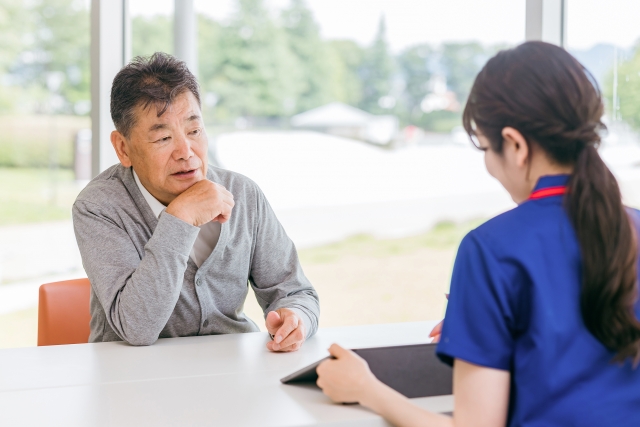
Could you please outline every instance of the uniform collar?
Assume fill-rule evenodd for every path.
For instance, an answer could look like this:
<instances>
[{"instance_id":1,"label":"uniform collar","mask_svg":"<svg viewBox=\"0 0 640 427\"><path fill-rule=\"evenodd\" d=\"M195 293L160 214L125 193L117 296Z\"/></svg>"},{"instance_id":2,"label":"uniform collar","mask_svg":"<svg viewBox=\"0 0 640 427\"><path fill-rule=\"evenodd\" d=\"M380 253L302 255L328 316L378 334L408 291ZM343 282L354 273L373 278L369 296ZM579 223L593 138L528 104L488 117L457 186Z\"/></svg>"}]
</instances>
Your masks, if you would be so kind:
<instances>
[{"instance_id":1,"label":"uniform collar","mask_svg":"<svg viewBox=\"0 0 640 427\"><path fill-rule=\"evenodd\" d=\"M570 175L564 174L559 175L549 175L540 177L536 185L533 190L534 191L549 188L566 186L569 180Z\"/></svg>"}]
</instances>

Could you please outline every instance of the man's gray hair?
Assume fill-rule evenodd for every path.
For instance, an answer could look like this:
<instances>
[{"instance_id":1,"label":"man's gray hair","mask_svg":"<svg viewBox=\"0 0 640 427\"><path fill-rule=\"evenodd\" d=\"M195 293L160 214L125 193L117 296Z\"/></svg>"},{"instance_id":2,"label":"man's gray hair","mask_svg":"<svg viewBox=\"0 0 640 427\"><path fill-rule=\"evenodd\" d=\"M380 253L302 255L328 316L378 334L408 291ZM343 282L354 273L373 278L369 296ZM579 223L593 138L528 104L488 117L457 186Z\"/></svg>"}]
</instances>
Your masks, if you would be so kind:
<instances>
[{"instance_id":1,"label":"man's gray hair","mask_svg":"<svg viewBox=\"0 0 640 427\"><path fill-rule=\"evenodd\" d=\"M134 110L139 105L146 109L150 104L156 105L158 118L164 113L177 96L187 91L191 92L200 104L199 86L195 77L189 70L185 63L166 53L158 52L147 58L138 56L120 70L114 79L111 91L111 99L110 110L112 119L116 128L123 136L128 137L136 121Z\"/></svg>"}]
</instances>

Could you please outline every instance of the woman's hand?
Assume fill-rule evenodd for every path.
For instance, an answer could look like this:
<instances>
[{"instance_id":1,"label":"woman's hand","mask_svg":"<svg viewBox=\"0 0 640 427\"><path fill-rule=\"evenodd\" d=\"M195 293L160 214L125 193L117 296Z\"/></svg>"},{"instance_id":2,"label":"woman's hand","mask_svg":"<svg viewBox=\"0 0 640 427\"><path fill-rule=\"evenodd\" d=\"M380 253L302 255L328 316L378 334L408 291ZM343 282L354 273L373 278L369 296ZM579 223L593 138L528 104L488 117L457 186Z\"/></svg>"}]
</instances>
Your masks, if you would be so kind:
<instances>
[{"instance_id":1,"label":"woman's hand","mask_svg":"<svg viewBox=\"0 0 640 427\"><path fill-rule=\"evenodd\" d=\"M443 320L435 326L432 330L429 335L430 338L433 338L431 342L433 343L437 343L440 341L442 330L444 320Z\"/></svg>"},{"instance_id":2,"label":"woman's hand","mask_svg":"<svg viewBox=\"0 0 640 427\"><path fill-rule=\"evenodd\" d=\"M431 342L432 343L438 343L440 342L443 325L444 320L442 320L433 328L429 335L430 338L433 338ZM445 296L448 301L450 295L446 292Z\"/></svg>"},{"instance_id":3,"label":"woman's hand","mask_svg":"<svg viewBox=\"0 0 640 427\"><path fill-rule=\"evenodd\" d=\"M353 403L366 401L368 396L379 382L371 372L366 361L352 351L343 348L337 344L333 344L329 349L330 354L335 358L327 360L320 364L317 369L318 377L317 384L323 391L326 395L336 402L345 403Z\"/></svg>"}]
</instances>

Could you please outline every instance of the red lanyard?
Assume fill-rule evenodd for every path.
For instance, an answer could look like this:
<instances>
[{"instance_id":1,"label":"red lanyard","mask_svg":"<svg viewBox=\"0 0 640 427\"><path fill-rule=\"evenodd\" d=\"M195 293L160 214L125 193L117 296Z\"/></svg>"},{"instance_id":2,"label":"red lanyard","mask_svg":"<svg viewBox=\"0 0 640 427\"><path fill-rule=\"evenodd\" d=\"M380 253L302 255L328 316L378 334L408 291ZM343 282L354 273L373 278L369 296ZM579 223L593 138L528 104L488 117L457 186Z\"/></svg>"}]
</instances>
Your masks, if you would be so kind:
<instances>
[{"instance_id":1,"label":"red lanyard","mask_svg":"<svg viewBox=\"0 0 640 427\"><path fill-rule=\"evenodd\" d=\"M533 200L545 198L555 196L564 195L567 190L567 186L558 186L554 187L551 187L539 189L532 192L528 200Z\"/></svg>"}]
</instances>

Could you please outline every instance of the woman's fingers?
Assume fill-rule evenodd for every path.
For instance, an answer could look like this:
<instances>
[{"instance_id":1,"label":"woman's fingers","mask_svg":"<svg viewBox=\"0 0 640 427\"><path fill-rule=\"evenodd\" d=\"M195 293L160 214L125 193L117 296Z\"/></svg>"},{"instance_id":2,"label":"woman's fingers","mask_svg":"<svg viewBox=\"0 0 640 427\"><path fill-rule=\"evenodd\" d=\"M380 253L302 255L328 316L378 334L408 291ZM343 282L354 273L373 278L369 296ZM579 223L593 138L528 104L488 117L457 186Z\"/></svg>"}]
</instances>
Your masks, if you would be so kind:
<instances>
[{"instance_id":1,"label":"woman's fingers","mask_svg":"<svg viewBox=\"0 0 640 427\"><path fill-rule=\"evenodd\" d=\"M329 352L334 358L339 359L346 356L350 351L346 349L345 349L339 345L334 343L335 344L332 344L328 350Z\"/></svg>"},{"instance_id":2,"label":"woman's fingers","mask_svg":"<svg viewBox=\"0 0 640 427\"><path fill-rule=\"evenodd\" d=\"M440 340L443 324L444 319L434 327L431 332L430 331L429 337L433 338L432 343L438 343Z\"/></svg>"},{"instance_id":3,"label":"woman's fingers","mask_svg":"<svg viewBox=\"0 0 640 427\"><path fill-rule=\"evenodd\" d=\"M429 335L429 337L436 337L436 336L441 334L442 331L443 321L441 321L433 328Z\"/></svg>"}]
</instances>

